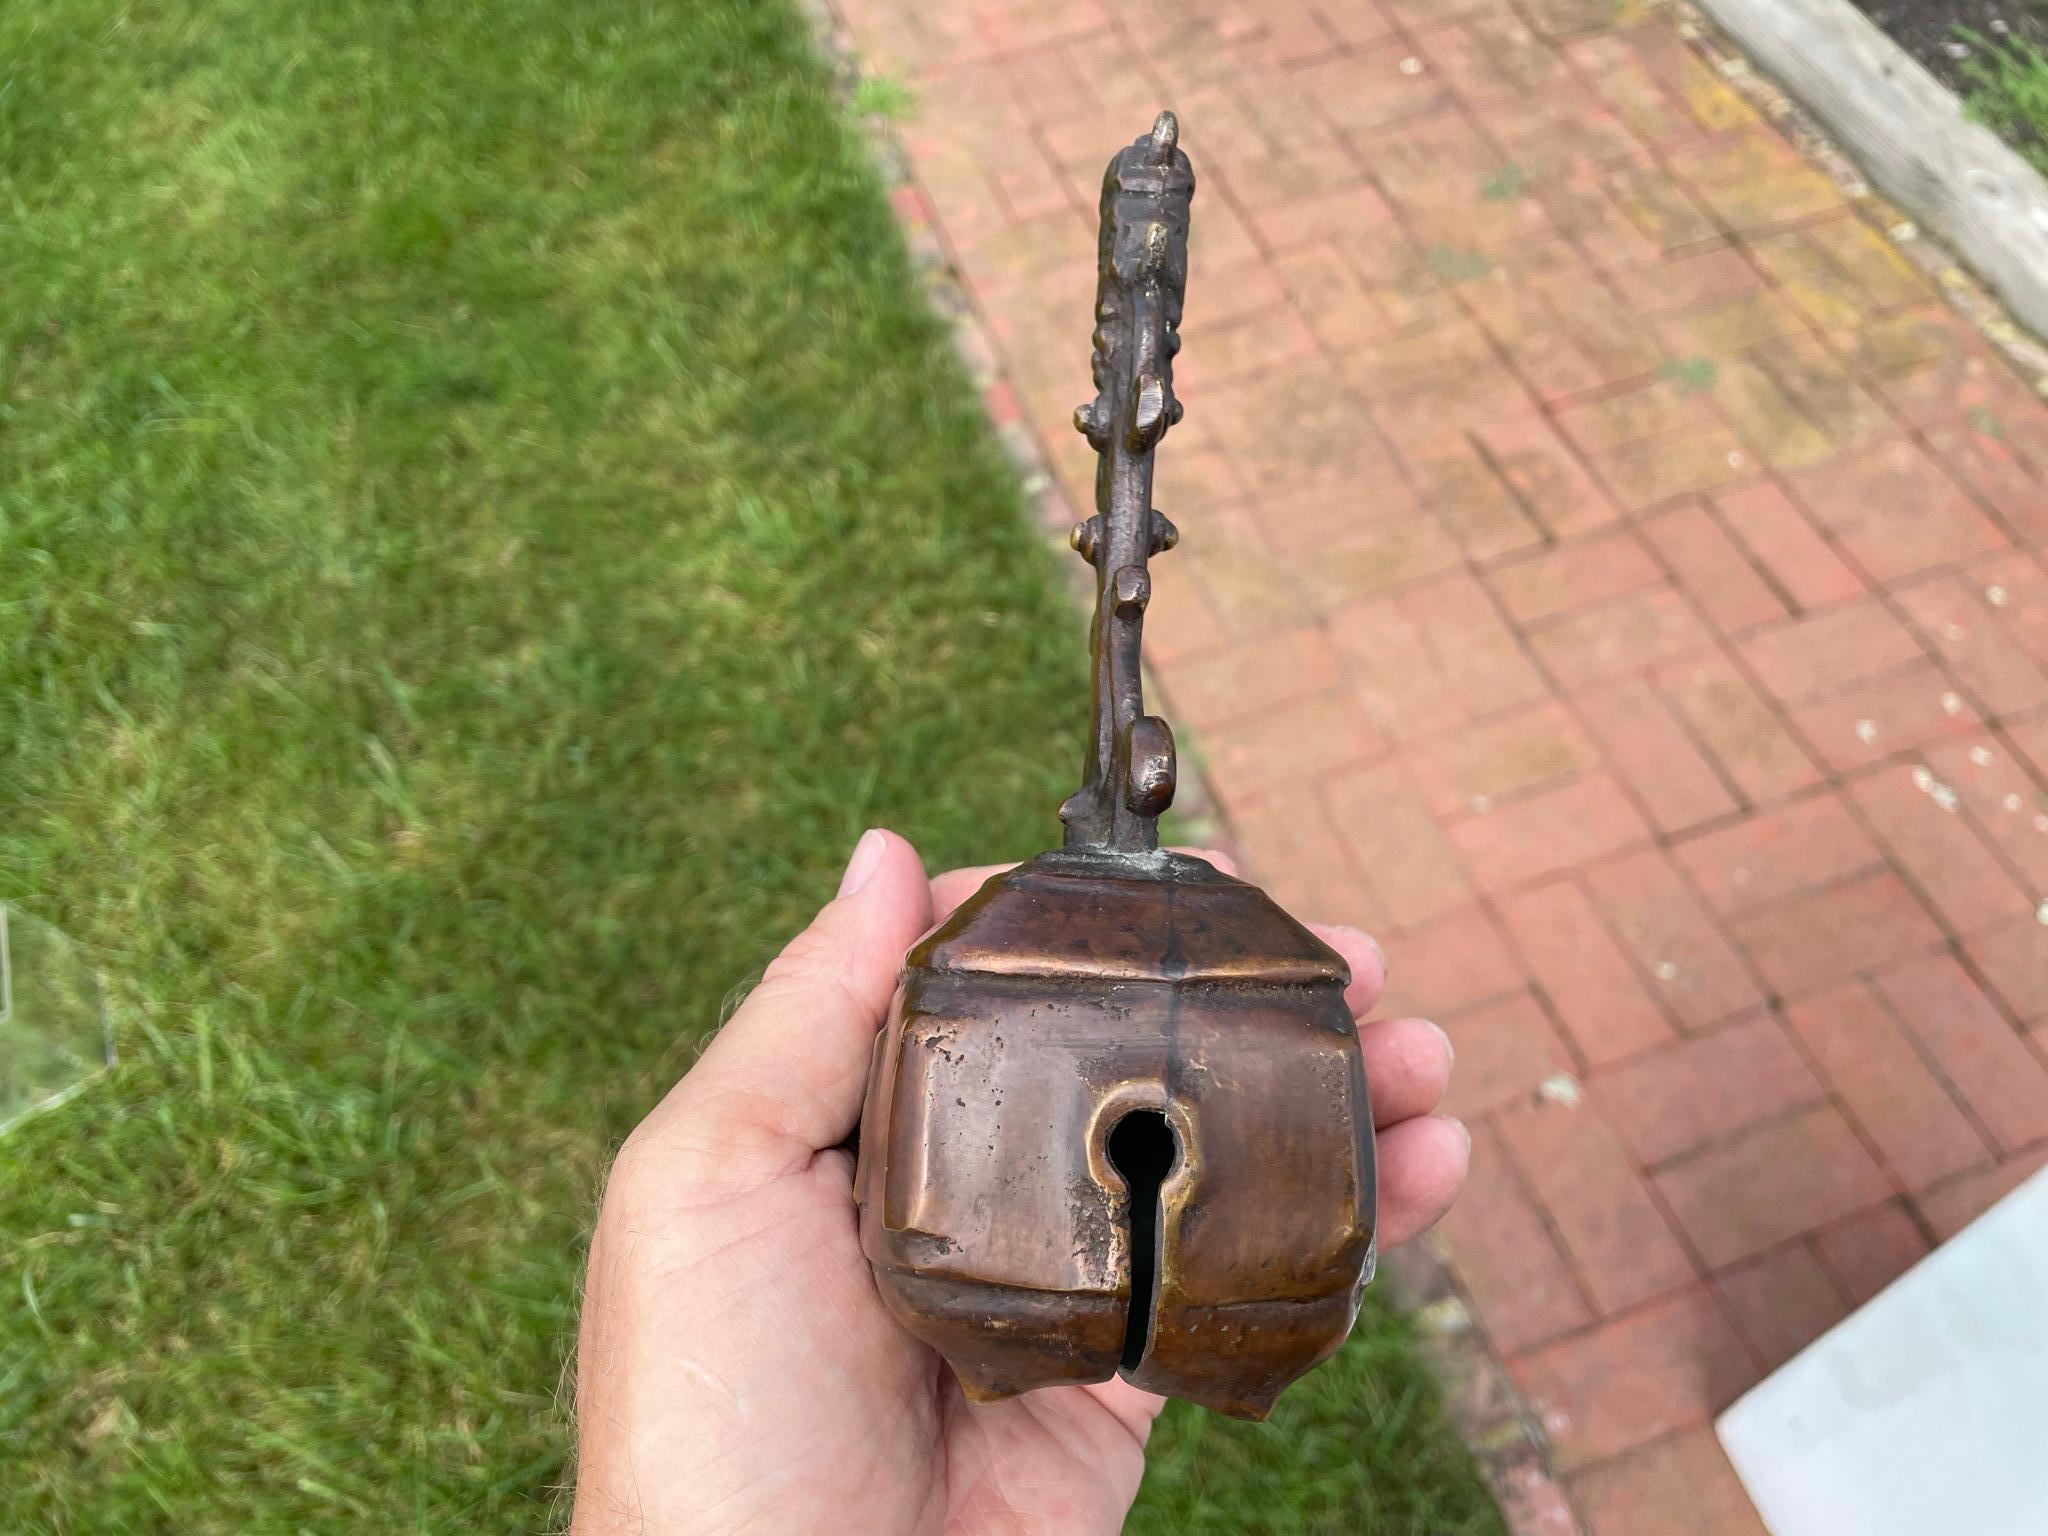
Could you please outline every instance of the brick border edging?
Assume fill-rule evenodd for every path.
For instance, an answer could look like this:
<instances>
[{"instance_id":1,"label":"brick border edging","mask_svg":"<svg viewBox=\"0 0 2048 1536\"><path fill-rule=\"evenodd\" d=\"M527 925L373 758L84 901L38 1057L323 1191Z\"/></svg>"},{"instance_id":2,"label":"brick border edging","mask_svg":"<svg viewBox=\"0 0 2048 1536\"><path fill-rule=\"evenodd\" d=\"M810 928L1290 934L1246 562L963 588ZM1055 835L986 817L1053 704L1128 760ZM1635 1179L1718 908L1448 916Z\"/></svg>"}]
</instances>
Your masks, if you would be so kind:
<instances>
[{"instance_id":1,"label":"brick border edging","mask_svg":"<svg viewBox=\"0 0 2048 1536\"><path fill-rule=\"evenodd\" d=\"M1556 1473L1540 1423L1476 1320L1476 1309L1453 1273L1433 1234L1426 1234L1382 1258L1379 1278L1396 1309L1406 1315L1416 1331L1418 1352L1437 1383L1447 1413L1475 1461L1513 1536L1583 1536L1584 1528Z\"/></svg>"},{"instance_id":2,"label":"brick border edging","mask_svg":"<svg viewBox=\"0 0 2048 1536\"><path fill-rule=\"evenodd\" d=\"M1385 1293L1418 1331L1418 1351L1442 1393L1446 1411L1472 1455L1514 1536L1583 1536L1583 1529L1553 1471L1541 1428L1475 1320L1476 1310L1431 1236L1382 1257L1379 1279ZM1077 518L1040 441L1026 422L994 337L972 302L888 117L877 114L858 115L926 300L948 325L953 351L978 391L1004 453L1019 476L1035 522L1064 570L1067 533ZM1197 760L1183 764L1174 811L1183 835L1236 856L1241 851ZM862 69L850 32L826 0L799 0L833 74L838 96L852 112ZM1069 574L1077 602L1093 602L1093 586L1077 568Z\"/></svg>"}]
</instances>

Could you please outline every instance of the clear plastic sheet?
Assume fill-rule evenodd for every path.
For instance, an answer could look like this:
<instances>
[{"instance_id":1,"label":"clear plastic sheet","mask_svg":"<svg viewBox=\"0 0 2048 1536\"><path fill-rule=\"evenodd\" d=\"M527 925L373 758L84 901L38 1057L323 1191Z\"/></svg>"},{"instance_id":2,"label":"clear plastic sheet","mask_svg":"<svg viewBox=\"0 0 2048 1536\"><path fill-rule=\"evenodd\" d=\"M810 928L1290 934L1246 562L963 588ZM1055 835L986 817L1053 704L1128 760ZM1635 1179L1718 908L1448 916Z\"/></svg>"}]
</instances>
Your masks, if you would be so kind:
<instances>
[{"instance_id":1,"label":"clear plastic sheet","mask_svg":"<svg viewBox=\"0 0 2048 1536\"><path fill-rule=\"evenodd\" d=\"M0 1134L34 1113L64 1101L107 1070L114 1059L101 976L87 962L75 942L51 926L0 901Z\"/></svg>"}]
</instances>

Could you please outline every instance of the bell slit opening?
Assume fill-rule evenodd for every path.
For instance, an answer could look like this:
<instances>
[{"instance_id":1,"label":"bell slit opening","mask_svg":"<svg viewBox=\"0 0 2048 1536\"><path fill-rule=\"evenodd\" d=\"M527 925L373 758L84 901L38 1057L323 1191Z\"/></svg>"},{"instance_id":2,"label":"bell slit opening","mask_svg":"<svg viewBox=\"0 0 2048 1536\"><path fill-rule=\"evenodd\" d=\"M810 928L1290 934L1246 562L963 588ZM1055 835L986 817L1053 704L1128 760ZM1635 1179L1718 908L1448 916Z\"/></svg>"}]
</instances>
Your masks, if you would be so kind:
<instances>
[{"instance_id":1,"label":"bell slit opening","mask_svg":"<svg viewBox=\"0 0 2048 1536\"><path fill-rule=\"evenodd\" d=\"M1177 1139L1164 1114L1156 1110L1134 1110L1124 1115L1111 1130L1106 1145L1107 1157L1127 1186L1129 1199L1131 1289L1121 1363L1126 1371L1140 1364L1148 1345L1158 1268L1162 1185L1178 1158Z\"/></svg>"}]
</instances>

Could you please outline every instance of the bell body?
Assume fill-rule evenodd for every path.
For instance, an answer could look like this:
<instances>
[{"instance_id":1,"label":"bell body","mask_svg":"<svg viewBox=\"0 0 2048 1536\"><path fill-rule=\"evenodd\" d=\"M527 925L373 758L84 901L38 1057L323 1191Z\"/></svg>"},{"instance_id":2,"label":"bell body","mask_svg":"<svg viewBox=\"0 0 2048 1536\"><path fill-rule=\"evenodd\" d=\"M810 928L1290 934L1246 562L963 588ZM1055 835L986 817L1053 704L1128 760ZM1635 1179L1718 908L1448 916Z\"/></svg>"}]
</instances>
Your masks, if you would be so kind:
<instances>
[{"instance_id":1,"label":"bell body","mask_svg":"<svg viewBox=\"0 0 2048 1536\"><path fill-rule=\"evenodd\" d=\"M973 1399L992 1400L1046 1385L1104 1381L1119 1371L1139 1386L1244 1417L1263 1418L1283 1388L1342 1344L1373 1266L1374 1183L1369 1105L1341 959L1259 890L1184 855L1061 849L996 877L912 950L870 1073L856 1180L862 1240L887 1304L905 1327L945 1356Z\"/></svg>"}]
</instances>

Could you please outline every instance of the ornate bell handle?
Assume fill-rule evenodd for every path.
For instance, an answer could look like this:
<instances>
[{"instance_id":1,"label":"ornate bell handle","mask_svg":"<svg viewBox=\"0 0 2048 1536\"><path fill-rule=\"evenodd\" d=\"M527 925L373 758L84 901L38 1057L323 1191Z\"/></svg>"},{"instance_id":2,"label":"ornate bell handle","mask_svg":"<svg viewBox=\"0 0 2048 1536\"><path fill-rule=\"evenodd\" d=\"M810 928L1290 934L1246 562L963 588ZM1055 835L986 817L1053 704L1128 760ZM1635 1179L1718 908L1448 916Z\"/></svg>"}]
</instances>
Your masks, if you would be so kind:
<instances>
[{"instance_id":1,"label":"ornate bell handle","mask_svg":"<svg viewBox=\"0 0 2048 1536\"><path fill-rule=\"evenodd\" d=\"M1061 808L1067 846L1140 853L1158 848L1157 818L1173 801L1176 768L1172 732L1163 718L1144 714L1140 662L1143 617L1151 595L1149 557L1174 546L1178 531L1151 503L1155 449L1182 412L1171 385L1187 271L1187 243L1194 176L1188 157L1177 148L1178 124L1172 112L1160 112L1150 132L1115 154L1105 173L1101 198L1093 377L1098 394L1075 413L1075 424L1099 454L1095 515L1074 529L1072 545L1097 571L1097 597L1091 645L1093 667L1091 740L1082 786Z\"/></svg>"}]
</instances>

